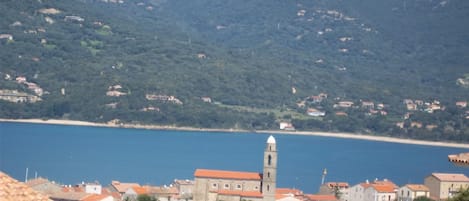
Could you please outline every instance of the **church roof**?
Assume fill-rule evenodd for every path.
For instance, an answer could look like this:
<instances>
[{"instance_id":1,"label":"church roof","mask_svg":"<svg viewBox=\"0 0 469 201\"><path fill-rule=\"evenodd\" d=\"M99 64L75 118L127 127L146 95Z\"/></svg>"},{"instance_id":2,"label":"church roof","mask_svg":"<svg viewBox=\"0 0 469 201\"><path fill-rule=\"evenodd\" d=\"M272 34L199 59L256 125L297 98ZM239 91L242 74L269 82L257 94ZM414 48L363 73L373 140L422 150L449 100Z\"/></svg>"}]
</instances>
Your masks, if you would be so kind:
<instances>
[{"instance_id":1,"label":"church roof","mask_svg":"<svg viewBox=\"0 0 469 201\"><path fill-rule=\"evenodd\" d=\"M267 143L271 144L275 144L276 142L275 138L271 135L270 135L267 141Z\"/></svg>"},{"instance_id":2,"label":"church roof","mask_svg":"<svg viewBox=\"0 0 469 201\"><path fill-rule=\"evenodd\" d=\"M254 172L243 172L231 171L215 170L201 169L197 169L194 174L195 177L211 178L228 179L250 180L261 180L262 178L262 174Z\"/></svg>"}]
</instances>

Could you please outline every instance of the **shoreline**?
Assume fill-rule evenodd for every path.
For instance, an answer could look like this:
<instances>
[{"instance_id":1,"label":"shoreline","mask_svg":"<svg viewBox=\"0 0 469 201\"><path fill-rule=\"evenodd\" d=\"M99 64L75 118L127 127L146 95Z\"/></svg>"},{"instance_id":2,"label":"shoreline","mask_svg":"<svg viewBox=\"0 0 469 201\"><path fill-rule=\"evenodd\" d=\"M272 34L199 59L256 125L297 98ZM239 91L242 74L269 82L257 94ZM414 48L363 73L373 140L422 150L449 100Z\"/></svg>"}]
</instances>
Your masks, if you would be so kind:
<instances>
[{"instance_id":1,"label":"shoreline","mask_svg":"<svg viewBox=\"0 0 469 201\"><path fill-rule=\"evenodd\" d=\"M221 132L257 133L270 134L293 135L301 135L310 136L329 137L373 141L406 144L420 145L444 147L461 148L469 149L469 144L449 142L442 142L397 138L382 136L375 136L340 132L300 131L267 130L257 130L253 131L249 130L233 129L213 129L205 128L183 127L156 125L132 124L122 124L100 123L72 120L68 120L50 119L46 120L40 119L0 119L0 122L22 123L45 124L59 125L80 126L105 127L114 128L146 129L155 130L166 130L189 131Z\"/></svg>"}]
</instances>

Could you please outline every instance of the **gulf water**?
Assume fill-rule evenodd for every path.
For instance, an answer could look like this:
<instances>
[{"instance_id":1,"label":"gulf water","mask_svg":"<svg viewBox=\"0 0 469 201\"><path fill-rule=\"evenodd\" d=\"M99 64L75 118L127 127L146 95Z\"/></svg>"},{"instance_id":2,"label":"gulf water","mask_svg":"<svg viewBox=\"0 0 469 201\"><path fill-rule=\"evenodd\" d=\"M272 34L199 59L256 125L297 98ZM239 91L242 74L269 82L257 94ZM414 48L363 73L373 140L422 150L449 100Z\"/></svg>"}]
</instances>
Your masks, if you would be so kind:
<instances>
[{"instance_id":1,"label":"gulf water","mask_svg":"<svg viewBox=\"0 0 469 201\"><path fill-rule=\"evenodd\" d=\"M20 123L0 123L0 170L19 180L24 181L27 167L30 179L36 175L64 184L73 184L97 181L106 186L113 180L156 185L170 184L174 179L193 179L193 172L198 168L240 171L262 172L263 156L268 134L153 130L92 127L51 125ZM309 193L316 193L320 184L323 169L327 167L326 181L345 181L353 185L368 180L387 178L399 185L410 183L423 183L423 178L434 172L464 173L469 176L469 168L458 167L448 162L446 155L469 151L469 144L468 149L439 147L323 137L275 134L278 152L278 180L276 184L280 187L297 188Z\"/></svg>"}]
</instances>

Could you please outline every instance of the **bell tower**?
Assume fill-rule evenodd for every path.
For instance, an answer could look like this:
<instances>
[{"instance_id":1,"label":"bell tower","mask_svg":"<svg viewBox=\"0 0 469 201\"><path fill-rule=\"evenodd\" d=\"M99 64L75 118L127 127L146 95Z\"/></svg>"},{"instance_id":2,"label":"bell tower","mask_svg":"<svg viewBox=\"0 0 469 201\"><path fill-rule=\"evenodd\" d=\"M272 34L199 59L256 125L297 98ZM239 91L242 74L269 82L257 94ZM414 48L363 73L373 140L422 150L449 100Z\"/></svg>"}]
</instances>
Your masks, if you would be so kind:
<instances>
[{"instance_id":1,"label":"bell tower","mask_svg":"<svg viewBox=\"0 0 469 201\"><path fill-rule=\"evenodd\" d=\"M266 201L275 201L276 181L277 161L277 157L276 142L275 138L271 135L268 139L266 148L264 152L263 178L262 187L263 200Z\"/></svg>"}]
</instances>

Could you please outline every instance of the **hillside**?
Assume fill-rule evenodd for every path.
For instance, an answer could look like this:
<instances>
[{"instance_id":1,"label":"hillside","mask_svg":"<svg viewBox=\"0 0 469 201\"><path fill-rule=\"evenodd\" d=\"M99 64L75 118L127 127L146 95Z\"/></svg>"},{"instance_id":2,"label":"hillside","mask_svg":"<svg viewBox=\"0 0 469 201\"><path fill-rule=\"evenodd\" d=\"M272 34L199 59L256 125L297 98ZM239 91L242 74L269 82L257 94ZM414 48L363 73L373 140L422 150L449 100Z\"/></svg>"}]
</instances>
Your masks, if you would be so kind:
<instances>
[{"instance_id":1,"label":"hillside","mask_svg":"<svg viewBox=\"0 0 469 201\"><path fill-rule=\"evenodd\" d=\"M469 100L467 81L469 42L465 21L469 16L469 3L462 1L438 1L406 0L383 2L369 0L335 1L222 1L202 0L189 2L185 1L145 0L139 1L75 0L71 1L39 0L31 3L9 0L1 4L0 75L0 118L60 118L101 122L130 122L213 128L278 129L278 122L291 122L298 130L342 131L436 140L469 141L469 115L463 103ZM351 101L353 105L341 105ZM314 98L322 93L321 99Z\"/></svg>"}]
</instances>

